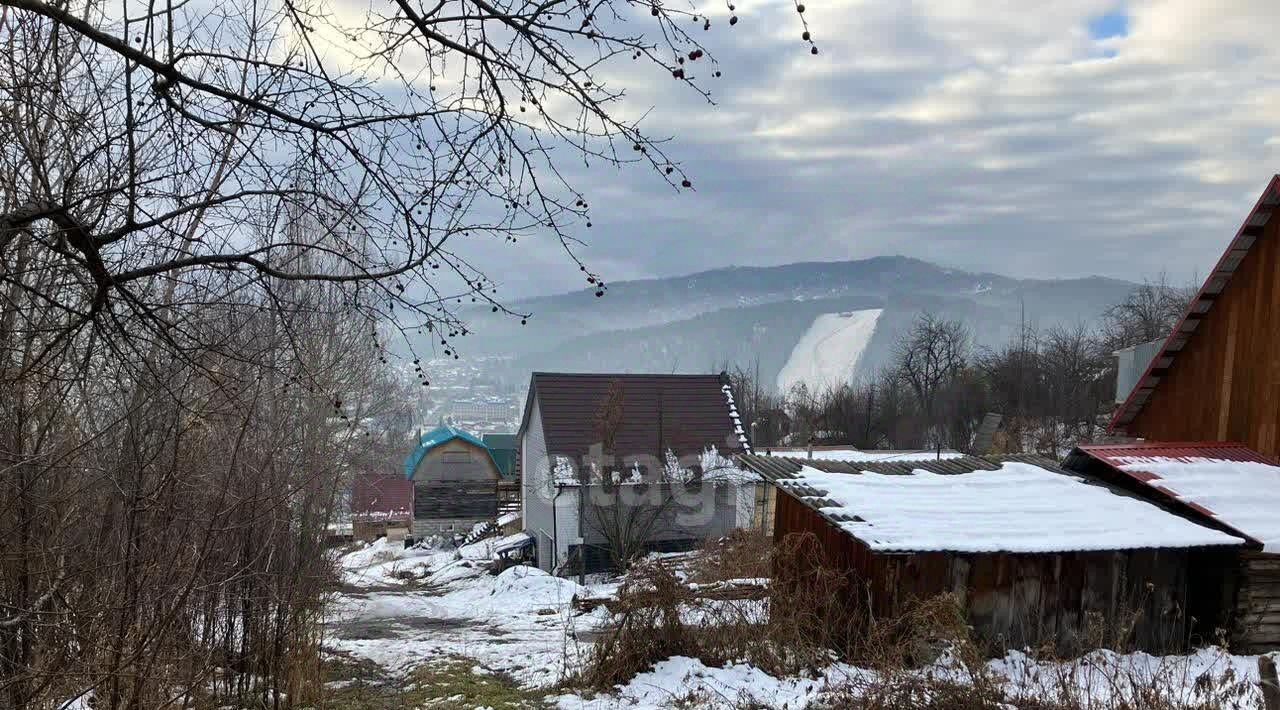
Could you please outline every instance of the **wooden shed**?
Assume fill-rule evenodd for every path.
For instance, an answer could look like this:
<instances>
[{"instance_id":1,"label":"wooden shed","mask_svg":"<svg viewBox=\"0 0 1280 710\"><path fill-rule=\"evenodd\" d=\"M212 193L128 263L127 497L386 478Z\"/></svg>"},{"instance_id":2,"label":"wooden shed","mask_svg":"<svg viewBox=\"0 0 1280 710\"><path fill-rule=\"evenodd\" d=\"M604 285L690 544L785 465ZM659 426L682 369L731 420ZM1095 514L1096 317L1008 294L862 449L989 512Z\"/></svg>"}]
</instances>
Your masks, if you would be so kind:
<instances>
[{"instance_id":1,"label":"wooden shed","mask_svg":"<svg viewBox=\"0 0 1280 710\"><path fill-rule=\"evenodd\" d=\"M1183 318L1159 347L1110 423L1112 432L1121 436L1164 441L1238 441L1267 456L1280 458L1280 215L1280 175L1272 179L1185 312Z\"/></svg>"},{"instance_id":2,"label":"wooden shed","mask_svg":"<svg viewBox=\"0 0 1280 710\"><path fill-rule=\"evenodd\" d=\"M995 459L966 456L934 461L890 462L845 462L745 455L740 464L770 479L778 489L774 535L777 542L797 534L812 534L820 545L822 565L850 576L850 608L869 599L871 611L880 617L895 615L909 603L947 593L957 594L977 635L990 642L1016 648L1053 641L1063 651L1083 648L1091 621L1114 621L1133 612L1140 616L1129 642L1139 648L1156 651L1182 647L1193 634L1211 632L1205 621L1217 611L1216 587L1203 585L1192 570L1216 560L1229 560L1243 539L1193 522L1122 491L1067 473L1048 460L1027 456Z\"/></svg>"},{"instance_id":3,"label":"wooden shed","mask_svg":"<svg viewBox=\"0 0 1280 710\"><path fill-rule=\"evenodd\" d=\"M467 535L479 524L493 524L498 516L498 487L502 477L499 466L481 439L469 433L450 426L441 426L419 437L418 444L405 460L404 468L405 478L414 482L414 537L421 538L436 535Z\"/></svg>"},{"instance_id":4,"label":"wooden shed","mask_svg":"<svg viewBox=\"0 0 1280 710\"><path fill-rule=\"evenodd\" d=\"M1220 624L1229 631L1233 649L1256 654L1280 649L1280 468L1275 461L1237 443L1223 442L1142 443L1085 445L1077 447L1065 460L1064 467L1124 488L1191 519L1248 540L1235 556L1195 569L1195 575L1220 589Z\"/></svg>"}]
</instances>

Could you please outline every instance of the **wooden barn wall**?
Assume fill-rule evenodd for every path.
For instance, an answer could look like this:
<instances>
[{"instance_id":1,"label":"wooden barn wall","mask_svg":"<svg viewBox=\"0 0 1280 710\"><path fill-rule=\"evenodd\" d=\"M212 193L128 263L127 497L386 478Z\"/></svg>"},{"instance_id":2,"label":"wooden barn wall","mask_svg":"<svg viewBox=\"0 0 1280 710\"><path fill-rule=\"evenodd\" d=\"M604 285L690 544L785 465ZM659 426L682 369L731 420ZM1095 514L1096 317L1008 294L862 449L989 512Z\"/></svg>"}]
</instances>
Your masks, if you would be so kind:
<instances>
[{"instance_id":1,"label":"wooden barn wall","mask_svg":"<svg viewBox=\"0 0 1280 710\"><path fill-rule=\"evenodd\" d=\"M375 541L379 536L386 535L389 527L394 528L411 529L412 521L405 518L398 518L394 519L368 520L353 520L353 538L362 541Z\"/></svg>"},{"instance_id":2,"label":"wooden barn wall","mask_svg":"<svg viewBox=\"0 0 1280 710\"><path fill-rule=\"evenodd\" d=\"M1272 218L1198 328L1135 419L1125 428L1128 435L1167 441L1213 440L1243 442L1260 453L1280 458L1280 297L1280 218Z\"/></svg>"},{"instance_id":3,"label":"wooden barn wall","mask_svg":"<svg viewBox=\"0 0 1280 710\"><path fill-rule=\"evenodd\" d=\"M1233 650L1245 653L1263 653L1280 649L1280 555L1249 551L1242 553L1239 559L1240 591L1236 598L1235 621L1232 631Z\"/></svg>"},{"instance_id":4,"label":"wooden barn wall","mask_svg":"<svg viewBox=\"0 0 1280 710\"><path fill-rule=\"evenodd\" d=\"M487 519L497 517L499 472L485 449L463 441L455 440L437 447L428 452L414 472L415 498L414 515L415 519Z\"/></svg>"},{"instance_id":5,"label":"wooden barn wall","mask_svg":"<svg viewBox=\"0 0 1280 710\"><path fill-rule=\"evenodd\" d=\"M837 570L846 570L862 584L854 593L870 593L872 610L879 618L899 612L910 602L951 592L958 596L974 629L982 639L1013 648L1052 642L1064 650L1079 650L1098 640L1088 638L1092 628L1115 630L1130 616L1139 618L1127 642L1149 651L1177 649L1188 643L1188 574L1190 553L1185 550L1164 550L1039 554L966 554L939 552L904 554L876 554L788 494L777 495L774 537L778 542L795 533L814 534L822 551L822 563ZM1104 638L1109 645L1122 645L1126 641Z\"/></svg>"}]
</instances>

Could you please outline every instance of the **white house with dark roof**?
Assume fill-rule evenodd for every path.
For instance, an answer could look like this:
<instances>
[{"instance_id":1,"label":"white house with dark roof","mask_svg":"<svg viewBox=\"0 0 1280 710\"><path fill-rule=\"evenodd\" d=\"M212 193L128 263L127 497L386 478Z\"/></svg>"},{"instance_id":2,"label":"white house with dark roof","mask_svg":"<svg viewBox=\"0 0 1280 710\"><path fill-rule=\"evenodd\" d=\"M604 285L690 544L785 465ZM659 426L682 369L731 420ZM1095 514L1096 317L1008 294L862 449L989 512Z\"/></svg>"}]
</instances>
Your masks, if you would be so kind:
<instances>
[{"instance_id":1,"label":"white house with dark roof","mask_svg":"<svg viewBox=\"0 0 1280 710\"><path fill-rule=\"evenodd\" d=\"M618 564L617 555L623 547L668 551L690 549L735 527L750 526L759 479L737 470L732 457L751 448L726 378L722 375L536 373L532 375L518 439L520 449L522 514L526 532L536 539L538 566L547 571L566 572L601 569ZM606 436L602 408L614 406L613 424Z\"/></svg>"}]
</instances>

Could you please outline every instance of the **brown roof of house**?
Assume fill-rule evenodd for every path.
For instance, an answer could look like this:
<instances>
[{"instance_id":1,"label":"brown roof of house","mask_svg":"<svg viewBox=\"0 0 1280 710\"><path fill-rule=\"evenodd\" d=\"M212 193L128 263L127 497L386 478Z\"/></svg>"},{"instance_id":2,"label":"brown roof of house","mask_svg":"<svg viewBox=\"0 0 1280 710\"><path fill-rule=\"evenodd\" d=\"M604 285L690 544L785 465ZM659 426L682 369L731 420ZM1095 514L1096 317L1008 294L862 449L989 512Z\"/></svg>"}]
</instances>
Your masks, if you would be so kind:
<instances>
[{"instance_id":1,"label":"brown roof of house","mask_svg":"<svg viewBox=\"0 0 1280 710\"><path fill-rule=\"evenodd\" d=\"M537 372L532 375L523 431L529 420L529 408L537 398L548 454L583 457L601 440L597 415L607 398L611 383L618 381L622 387L622 417L615 439L615 455L622 457L641 455L660 456L669 449L679 456L696 454L711 445L726 456L746 451L746 439L730 397L720 375L604 374L588 374Z\"/></svg>"},{"instance_id":2,"label":"brown roof of house","mask_svg":"<svg viewBox=\"0 0 1280 710\"><path fill-rule=\"evenodd\" d=\"M351 511L353 520L413 519L414 482L397 474L361 473L356 475L353 484L351 503Z\"/></svg>"}]
</instances>

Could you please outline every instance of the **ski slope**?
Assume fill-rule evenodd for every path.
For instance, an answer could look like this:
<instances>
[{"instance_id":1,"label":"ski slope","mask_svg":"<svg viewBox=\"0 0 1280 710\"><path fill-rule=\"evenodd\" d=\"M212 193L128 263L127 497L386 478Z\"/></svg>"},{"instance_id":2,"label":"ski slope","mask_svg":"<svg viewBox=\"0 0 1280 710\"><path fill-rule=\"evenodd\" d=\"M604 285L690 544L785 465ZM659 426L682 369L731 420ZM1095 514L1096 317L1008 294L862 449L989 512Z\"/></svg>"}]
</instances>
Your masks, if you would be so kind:
<instances>
[{"instance_id":1,"label":"ski slope","mask_svg":"<svg viewBox=\"0 0 1280 710\"><path fill-rule=\"evenodd\" d=\"M869 309L849 312L822 314L816 318L794 347L776 380L779 391L786 392L802 382L812 391L818 391L853 380L857 366L873 335L883 309Z\"/></svg>"}]
</instances>

